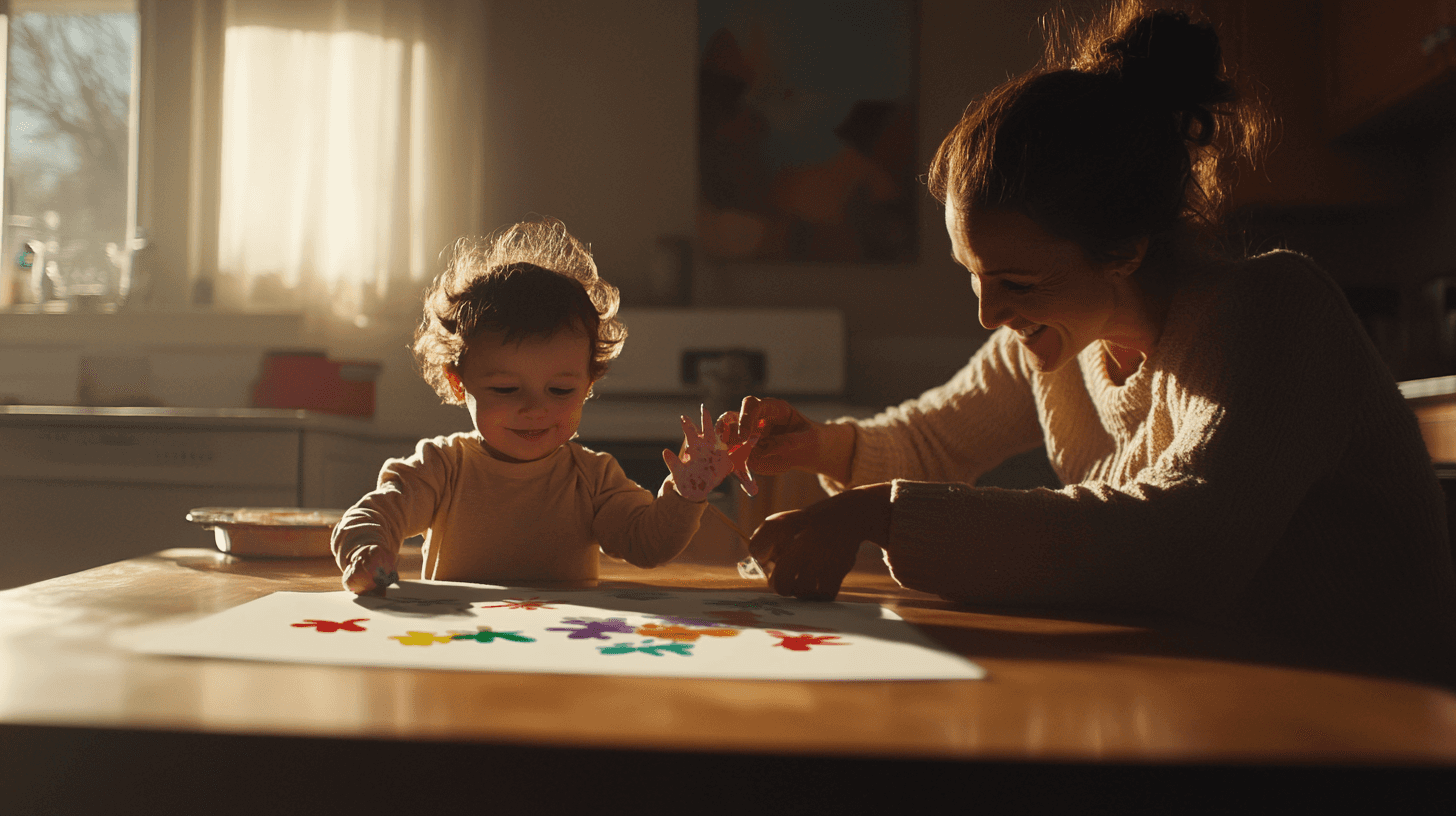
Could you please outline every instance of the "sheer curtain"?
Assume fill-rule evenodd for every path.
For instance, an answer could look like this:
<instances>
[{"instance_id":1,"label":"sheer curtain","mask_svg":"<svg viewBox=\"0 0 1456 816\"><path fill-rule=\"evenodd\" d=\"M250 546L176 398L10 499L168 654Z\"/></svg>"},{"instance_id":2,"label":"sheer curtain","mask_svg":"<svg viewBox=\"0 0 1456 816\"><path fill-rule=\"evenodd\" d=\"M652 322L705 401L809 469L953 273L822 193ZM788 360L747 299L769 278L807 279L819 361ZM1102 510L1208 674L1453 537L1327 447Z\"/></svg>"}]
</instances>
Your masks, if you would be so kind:
<instances>
[{"instance_id":1,"label":"sheer curtain","mask_svg":"<svg viewBox=\"0 0 1456 816\"><path fill-rule=\"evenodd\" d=\"M440 252L459 236L480 231L483 194L483 112L482 3L472 0L225 0L222 89L217 301L220 306L301 308L363 323L380 304L404 288L416 296L422 279L435 272Z\"/></svg>"}]
</instances>

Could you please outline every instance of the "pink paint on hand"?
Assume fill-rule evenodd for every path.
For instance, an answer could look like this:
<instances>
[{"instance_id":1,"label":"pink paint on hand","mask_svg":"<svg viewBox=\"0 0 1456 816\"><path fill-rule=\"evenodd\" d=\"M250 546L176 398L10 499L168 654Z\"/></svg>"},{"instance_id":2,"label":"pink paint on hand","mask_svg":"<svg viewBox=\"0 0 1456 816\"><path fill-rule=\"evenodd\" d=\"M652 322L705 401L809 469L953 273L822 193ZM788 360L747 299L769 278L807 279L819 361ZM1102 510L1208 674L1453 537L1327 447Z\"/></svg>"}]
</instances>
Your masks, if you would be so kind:
<instances>
[{"instance_id":1,"label":"pink paint on hand","mask_svg":"<svg viewBox=\"0 0 1456 816\"><path fill-rule=\"evenodd\" d=\"M715 428L705 406L701 406L702 429L685 417L682 418L685 440L685 449L680 457L665 449L662 453L679 494L691 501L702 501L731 473L737 476L743 490L750 496L756 495L757 486L748 468L748 458L759 437L757 431L741 443L730 447L720 439L739 422L737 412L726 412Z\"/></svg>"}]
</instances>

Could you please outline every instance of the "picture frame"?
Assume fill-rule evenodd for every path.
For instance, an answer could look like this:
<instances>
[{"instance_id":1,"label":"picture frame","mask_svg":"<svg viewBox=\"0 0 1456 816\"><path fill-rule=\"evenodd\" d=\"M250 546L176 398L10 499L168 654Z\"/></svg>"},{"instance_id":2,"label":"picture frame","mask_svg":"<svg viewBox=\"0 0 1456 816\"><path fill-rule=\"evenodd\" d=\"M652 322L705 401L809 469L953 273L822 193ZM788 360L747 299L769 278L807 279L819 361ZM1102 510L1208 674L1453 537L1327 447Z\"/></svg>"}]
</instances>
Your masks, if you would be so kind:
<instances>
[{"instance_id":1,"label":"picture frame","mask_svg":"<svg viewBox=\"0 0 1456 816\"><path fill-rule=\"evenodd\" d=\"M905 263L917 258L917 60L919 12L917 0L840 0L832 4L767 2L763 0L699 0L699 185L697 233L704 254L710 258L749 261Z\"/></svg>"}]
</instances>

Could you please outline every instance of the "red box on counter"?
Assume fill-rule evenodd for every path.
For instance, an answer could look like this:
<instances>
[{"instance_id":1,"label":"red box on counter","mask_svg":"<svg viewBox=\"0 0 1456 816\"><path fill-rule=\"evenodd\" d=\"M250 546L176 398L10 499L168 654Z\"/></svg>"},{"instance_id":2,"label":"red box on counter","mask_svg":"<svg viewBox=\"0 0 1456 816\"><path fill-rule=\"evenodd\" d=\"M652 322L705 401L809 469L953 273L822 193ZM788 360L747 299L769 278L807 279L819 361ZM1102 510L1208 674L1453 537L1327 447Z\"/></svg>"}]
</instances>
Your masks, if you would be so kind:
<instances>
[{"instance_id":1,"label":"red box on counter","mask_svg":"<svg viewBox=\"0 0 1456 816\"><path fill-rule=\"evenodd\" d=\"M259 378L254 388L252 401L253 407L299 409L351 416L372 417L375 406L375 382L382 367L380 363L371 361L331 361L323 352L273 352L264 357Z\"/></svg>"}]
</instances>

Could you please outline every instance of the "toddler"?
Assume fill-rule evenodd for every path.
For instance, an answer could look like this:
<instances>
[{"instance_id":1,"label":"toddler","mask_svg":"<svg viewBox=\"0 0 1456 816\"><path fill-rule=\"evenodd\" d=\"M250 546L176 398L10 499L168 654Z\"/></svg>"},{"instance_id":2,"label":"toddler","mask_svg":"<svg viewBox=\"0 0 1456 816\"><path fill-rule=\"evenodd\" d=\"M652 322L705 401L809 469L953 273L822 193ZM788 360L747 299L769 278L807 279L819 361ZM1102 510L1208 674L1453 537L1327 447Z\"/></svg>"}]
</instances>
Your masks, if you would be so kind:
<instances>
[{"instance_id":1,"label":"toddler","mask_svg":"<svg viewBox=\"0 0 1456 816\"><path fill-rule=\"evenodd\" d=\"M573 443L585 400L625 341L626 330L617 318L618 290L600 278L590 252L555 220L519 223L489 242L460 241L447 267L427 291L413 350L424 376L446 403L463 404L472 416L474 431L421 440L410 457L385 462L376 488L347 511L333 532L332 549L346 588L357 593L380 590L393 578L402 540L424 533L422 578L489 583L587 581L597 579L600 550L641 567L653 567L679 555L697 530L706 505L695 490L686 491L698 501L683 498L669 474L656 496L629 480L613 457Z\"/></svg>"}]
</instances>

